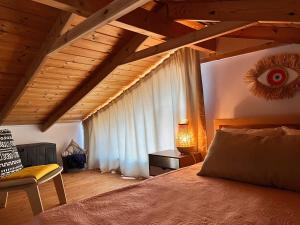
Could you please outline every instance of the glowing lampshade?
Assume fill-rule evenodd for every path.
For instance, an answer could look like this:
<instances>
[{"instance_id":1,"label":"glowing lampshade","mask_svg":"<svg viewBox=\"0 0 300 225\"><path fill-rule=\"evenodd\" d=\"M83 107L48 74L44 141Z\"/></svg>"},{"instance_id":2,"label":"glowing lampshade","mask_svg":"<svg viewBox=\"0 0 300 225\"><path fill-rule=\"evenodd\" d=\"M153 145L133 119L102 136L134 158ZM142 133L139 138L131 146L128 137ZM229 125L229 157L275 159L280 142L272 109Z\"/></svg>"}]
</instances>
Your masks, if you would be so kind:
<instances>
[{"instance_id":1,"label":"glowing lampshade","mask_svg":"<svg viewBox=\"0 0 300 225\"><path fill-rule=\"evenodd\" d=\"M183 122L185 123L179 123L176 135L176 146L178 150L182 153L187 153L193 149L194 145L194 140L193 133L191 129L189 129L189 126L187 122Z\"/></svg>"}]
</instances>

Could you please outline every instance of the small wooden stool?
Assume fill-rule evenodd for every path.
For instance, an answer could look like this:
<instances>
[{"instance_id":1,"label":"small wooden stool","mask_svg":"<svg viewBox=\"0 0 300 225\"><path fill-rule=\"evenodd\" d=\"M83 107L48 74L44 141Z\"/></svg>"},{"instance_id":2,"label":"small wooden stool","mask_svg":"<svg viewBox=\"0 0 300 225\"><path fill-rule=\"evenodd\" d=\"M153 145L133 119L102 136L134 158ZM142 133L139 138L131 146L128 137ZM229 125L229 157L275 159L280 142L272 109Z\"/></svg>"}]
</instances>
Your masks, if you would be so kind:
<instances>
[{"instance_id":1,"label":"small wooden stool","mask_svg":"<svg viewBox=\"0 0 300 225\"><path fill-rule=\"evenodd\" d=\"M5 208L7 203L8 192L15 190L25 190L28 196L32 210L34 215L36 215L44 211L41 199L38 185L53 179L60 204L66 204L67 202L62 178L61 173L63 169L62 167L58 167L58 168L48 173L39 179L37 180L31 177L12 180L6 180L0 181L0 208Z\"/></svg>"}]
</instances>

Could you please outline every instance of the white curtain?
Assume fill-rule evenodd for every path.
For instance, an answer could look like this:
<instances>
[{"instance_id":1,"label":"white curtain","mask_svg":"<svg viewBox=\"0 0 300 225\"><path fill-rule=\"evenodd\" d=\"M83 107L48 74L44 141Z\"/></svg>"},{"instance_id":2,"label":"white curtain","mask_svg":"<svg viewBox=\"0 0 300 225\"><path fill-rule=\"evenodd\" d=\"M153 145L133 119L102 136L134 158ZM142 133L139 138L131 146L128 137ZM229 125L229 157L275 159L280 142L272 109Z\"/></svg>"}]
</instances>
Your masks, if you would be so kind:
<instances>
[{"instance_id":1,"label":"white curtain","mask_svg":"<svg viewBox=\"0 0 300 225\"><path fill-rule=\"evenodd\" d=\"M117 99L105 108L99 111L84 121L86 148L89 150L88 161L89 168L100 168L101 172L106 172L114 170L120 170L123 175L137 177L148 177L148 153L171 149L175 149L175 134L178 122L187 118L193 121L198 131L199 121L196 121L199 116L199 104L194 104L195 101L199 102L198 93L202 89L201 82L199 57L197 52L189 49L183 49L176 52L172 55L159 66L134 86L128 90Z\"/></svg>"}]
</instances>

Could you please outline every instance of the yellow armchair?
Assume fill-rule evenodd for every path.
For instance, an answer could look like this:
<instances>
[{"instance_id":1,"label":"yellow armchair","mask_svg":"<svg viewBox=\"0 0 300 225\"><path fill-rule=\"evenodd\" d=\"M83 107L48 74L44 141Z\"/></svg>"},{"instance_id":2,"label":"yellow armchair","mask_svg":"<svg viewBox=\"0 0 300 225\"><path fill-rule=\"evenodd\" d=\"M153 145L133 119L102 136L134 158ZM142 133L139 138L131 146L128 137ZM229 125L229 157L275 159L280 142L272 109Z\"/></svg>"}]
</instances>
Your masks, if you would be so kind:
<instances>
[{"instance_id":1,"label":"yellow armchair","mask_svg":"<svg viewBox=\"0 0 300 225\"><path fill-rule=\"evenodd\" d=\"M41 213L44 210L40 196L39 189L38 185L43 183L53 178L60 204L66 204L67 202L62 178L61 173L63 169L57 164L50 164L48 165L43 165L37 166L27 167L6 177L0 178L0 208L6 208L8 193L9 191L21 189L26 191L29 199L32 210L34 215Z\"/></svg>"}]
</instances>

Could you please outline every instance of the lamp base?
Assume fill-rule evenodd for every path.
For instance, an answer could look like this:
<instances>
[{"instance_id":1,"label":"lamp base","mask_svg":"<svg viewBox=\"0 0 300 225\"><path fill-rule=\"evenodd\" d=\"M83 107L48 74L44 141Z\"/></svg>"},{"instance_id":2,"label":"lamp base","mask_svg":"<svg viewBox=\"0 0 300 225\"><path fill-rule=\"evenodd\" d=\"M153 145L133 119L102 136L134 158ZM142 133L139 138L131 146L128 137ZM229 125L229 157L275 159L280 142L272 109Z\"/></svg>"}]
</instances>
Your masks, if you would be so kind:
<instances>
[{"instance_id":1,"label":"lamp base","mask_svg":"<svg viewBox=\"0 0 300 225\"><path fill-rule=\"evenodd\" d=\"M183 155L187 155L191 154L192 151L193 153L194 147L177 147L177 150Z\"/></svg>"}]
</instances>

